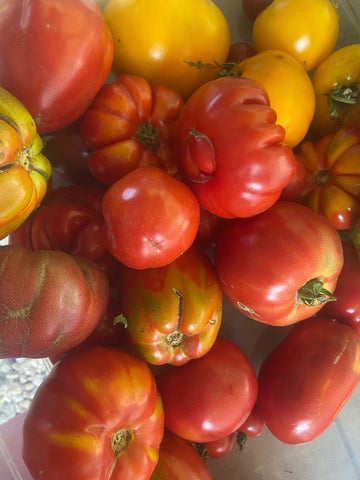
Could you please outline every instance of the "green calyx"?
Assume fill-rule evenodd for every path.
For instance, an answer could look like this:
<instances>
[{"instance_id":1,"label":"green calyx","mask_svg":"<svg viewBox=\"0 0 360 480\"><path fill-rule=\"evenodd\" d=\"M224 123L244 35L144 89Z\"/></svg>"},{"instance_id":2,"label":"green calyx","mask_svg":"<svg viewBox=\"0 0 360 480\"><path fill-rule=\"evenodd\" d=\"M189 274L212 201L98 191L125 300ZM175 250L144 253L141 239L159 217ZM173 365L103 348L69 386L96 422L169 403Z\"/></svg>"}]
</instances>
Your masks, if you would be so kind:
<instances>
[{"instance_id":1,"label":"green calyx","mask_svg":"<svg viewBox=\"0 0 360 480\"><path fill-rule=\"evenodd\" d=\"M330 117L333 119L337 119L339 123L343 122L350 106L359 103L360 99L360 86L357 82L349 85L341 85L335 89L331 90L328 94L328 104L330 112Z\"/></svg>"},{"instance_id":2,"label":"green calyx","mask_svg":"<svg viewBox=\"0 0 360 480\"><path fill-rule=\"evenodd\" d=\"M314 307L321 305L329 301L336 301L336 296L331 293L331 292L324 288L324 283L318 278L314 278L305 283L297 292L297 303L302 303L307 306Z\"/></svg>"}]
</instances>

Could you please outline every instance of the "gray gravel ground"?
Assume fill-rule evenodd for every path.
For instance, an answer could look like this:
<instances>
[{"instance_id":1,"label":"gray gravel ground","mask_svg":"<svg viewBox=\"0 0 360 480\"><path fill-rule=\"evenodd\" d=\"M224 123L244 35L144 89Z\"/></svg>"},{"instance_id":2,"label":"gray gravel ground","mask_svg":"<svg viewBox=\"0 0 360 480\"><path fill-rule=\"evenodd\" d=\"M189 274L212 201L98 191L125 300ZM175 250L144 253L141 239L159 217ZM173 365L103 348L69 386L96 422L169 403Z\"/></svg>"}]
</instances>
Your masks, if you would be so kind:
<instances>
[{"instance_id":1,"label":"gray gravel ground","mask_svg":"<svg viewBox=\"0 0 360 480\"><path fill-rule=\"evenodd\" d=\"M29 407L36 390L51 368L51 362L47 359L30 359L19 358L15 359L0 359L0 424L4 423L17 415L26 411Z\"/></svg>"}]
</instances>

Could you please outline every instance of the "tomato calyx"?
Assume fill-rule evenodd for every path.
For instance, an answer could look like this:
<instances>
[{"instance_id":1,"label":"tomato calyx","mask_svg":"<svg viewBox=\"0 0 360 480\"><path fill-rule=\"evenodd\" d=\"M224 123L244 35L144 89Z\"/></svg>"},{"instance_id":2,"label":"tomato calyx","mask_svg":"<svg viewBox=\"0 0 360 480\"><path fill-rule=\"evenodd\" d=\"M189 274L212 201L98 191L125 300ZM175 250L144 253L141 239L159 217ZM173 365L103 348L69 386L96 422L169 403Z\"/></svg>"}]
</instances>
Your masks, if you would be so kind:
<instances>
[{"instance_id":1,"label":"tomato calyx","mask_svg":"<svg viewBox=\"0 0 360 480\"><path fill-rule=\"evenodd\" d=\"M303 303L307 306L318 306L329 301L336 301L336 296L331 293L331 292L324 288L324 284L322 280L318 278L314 278L305 283L297 292L297 303Z\"/></svg>"},{"instance_id":2,"label":"tomato calyx","mask_svg":"<svg viewBox=\"0 0 360 480\"><path fill-rule=\"evenodd\" d=\"M239 450L241 451L246 443L248 438L247 434L244 432L238 431L236 436L236 440Z\"/></svg>"},{"instance_id":3,"label":"tomato calyx","mask_svg":"<svg viewBox=\"0 0 360 480\"><path fill-rule=\"evenodd\" d=\"M129 445L134 438L132 431L132 429L128 428L124 428L112 434L111 441L112 449L114 452L115 459L119 457L122 454L128 449Z\"/></svg>"},{"instance_id":4,"label":"tomato calyx","mask_svg":"<svg viewBox=\"0 0 360 480\"><path fill-rule=\"evenodd\" d=\"M154 152L156 152L162 143L159 130L155 127L149 122L140 123L137 127L135 137L141 144L150 148Z\"/></svg>"},{"instance_id":5,"label":"tomato calyx","mask_svg":"<svg viewBox=\"0 0 360 480\"><path fill-rule=\"evenodd\" d=\"M341 85L335 89L331 90L328 94L328 104L330 112L330 116L332 119L336 119L340 122L342 122L346 116L348 109L350 105L358 104L360 99L360 84L356 83L348 85Z\"/></svg>"},{"instance_id":6,"label":"tomato calyx","mask_svg":"<svg viewBox=\"0 0 360 480\"><path fill-rule=\"evenodd\" d=\"M195 62L187 62L190 66L195 67L200 70L205 68L212 69L219 69L218 77L240 77L242 74L239 64L235 62L228 62L220 63L215 61L212 63L207 63L200 61Z\"/></svg>"}]
</instances>

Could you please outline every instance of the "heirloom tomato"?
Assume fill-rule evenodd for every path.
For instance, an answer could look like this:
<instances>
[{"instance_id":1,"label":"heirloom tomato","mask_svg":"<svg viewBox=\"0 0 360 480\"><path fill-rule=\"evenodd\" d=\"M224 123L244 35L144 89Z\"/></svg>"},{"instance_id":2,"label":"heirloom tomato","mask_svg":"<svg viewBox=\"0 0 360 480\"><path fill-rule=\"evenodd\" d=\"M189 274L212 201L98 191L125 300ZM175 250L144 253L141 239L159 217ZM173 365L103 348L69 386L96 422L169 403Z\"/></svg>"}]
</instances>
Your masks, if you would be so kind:
<instances>
[{"instance_id":1,"label":"heirloom tomato","mask_svg":"<svg viewBox=\"0 0 360 480\"><path fill-rule=\"evenodd\" d=\"M136 169L123 177L110 186L103 197L102 208L105 221L105 245L113 256L130 268L142 269L165 266L185 252L192 244L195 238L199 223L200 209L197 199L190 189L184 184L159 168L150 166L144 166Z\"/></svg>"},{"instance_id":2,"label":"heirloom tomato","mask_svg":"<svg viewBox=\"0 0 360 480\"><path fill-rule=\"evenodd\" d=\"M341 239L337 231L321 215L302 205L293 202L280 201L263 213L246 219L232 219L223 229L218 239L215 251L215 266L224 294L235 307L248 317L266 324L282 326L297 322L317 313L327 301L335 299L333 292L336 286L337 279L343 265L343 255Z\"/></svg>"},{"instance_id":3,"label":"heirloom tomato","mask_svg":"<svg viewBox=\"0 0 360 480\"><path fill-rule=\"evenodd\" d=\"M0 251L0 358L25 357L41 358L61 353L70 349L81 343L92 331L105 313L109 298L109 284L106 276L92 262L82 257L75 257L63 252L54 250L39 250L32 253L22 246L12 245L2 245Z\"/></svg>"},{"instance_id":4,"label":"heirloom tomato","mask_svg":"<svg viewBox=\"0 0 360 480\"><path fill-rule=\"evenodd\" d=\"M337 320L342 323L350 325L360 335L360 261L356 250L352 241L343 241L344 261L344 265L339 277L334 293L337 299L336 302L327 303L323 308L321 314Z\"/></svg>"},{"instance_id":5,"label":"heirloom tomato","mask_svg":"<svg viewBox=\"0 0 360 480\"><path fill-rule=\"evenodd\" d=\"M176 436L165 428L163 439L160 445L158 462L152 475L150 480L182 480L186 479L197 480L211 480L212 477L208 467L196 449L191 442L183 438Z\"/></svg>"},{"instance_id":6,"label":"heirloom tomato","mask_svg":"<svg viewBox=\"0 0 360 480\"><path fill-rule=\"evenodd\" d=\"M348 126L340 128L336 133L326 135L316 141L310 140L304 141L296 152L296 157L303 165L305 169L305 181L300 193L295 197L295 201L303 204L324 216L335 229L342 230L352 228L360 215L360 127L352 127Z\"/></svg>"},{"instance_id":7,"label":"heirloom tomato","mask_svg":"<svg viewBox=\"0 0 360 480\"><path fill-rule=\"evenodd\" d=\"M0 51L0 84L23 102L35 120L40 133L56 130L78 119L84 112L110 72L113 56L113 40L98 6L94 0L27 0L0 0L0 29L2 36Z\"/></svg>"},{"instance_id":8,"label":"heirloom tomato","mask_svg":"<svg viewBox=\"0 0 360 480\"><path fill-rule=\"evenodd\" d=\"M31 475L34 480L105 480L149 480L158 460L159 448L164 433L164 415L161 401L153 375L144 361L116 347L93 346L82 349L66 357L55 365L49 375L38 388L24 421L22 436L22 457Z\"/></svg>"},{"instance_id":9,"label":"heirloom tomato","mask_svg":"<svg viewBox=\"0 0 360 480\"><path fill-rule=\"evenodd\" d=\"M316 97L315 113L311 126L310 131L314 136L319 137L334 132L342 126L347 125L351 125L360 126L360 44L351 44L336 50L319 64L312 77L312 81Z\"/></svg>"},{"instance_id":10,"label":"heirloom tomato","mask_svg":"<svg viewBox=\"0 0 360 480\"><path fill-rule=\"evenodd\" d=\"M327 429L350 397L360 381L360 339L351 327L323 317L311 317L294 326L284 340L266 357L261 366L258 377L259 386L258 407L267 427L276 438L287 444L302 444L312 441Z\"/></svg>"},{"instance_id":11,"label":"heirloom tomato","mask_svg":"<svg viewBox=\"0 0 360 480\"><path fill-rule=\"evenodd\" d=\"M175 126L184 102L181 96L175 91L162 85L157 85L152 88L144 78L132 75L121 75L115 81L103 85L90 106L81 119L81 136L86 146L91 150L88 157L89 166L94 178L105 184L110 185L123 176L138 167L148 165L160 167L170 174L175 175L177 171L172 149L172 139Z\"/></svg>"},{"instance_id":12,"label":"heirloom tomato","mask_svg":"<svg viewBox=\"0 0 360 480\"><path fill-rule=\"evenodd\" d=\"M255 403L258 390L256 373L250 361L243 351L232 341L222 337L218 337L209 352L203 356L179 366L167 365L160 368L156 376L157 385L163 401L165 416L165 426L175 434L196 443L201 443L218 440L234 432L242 425L249 415Z\"/></svg>"},{"instance_id":13,"label":"heirloom tomato","mask_svg":"<svg viewBox=\"0 0 360 480\"><path fill-rule=\"evenodd\" d=\"M306 71L312 70L332 52L338 38L339 28L339 17L336 4L331 0L273 0L256 17L253 27L253 42L257 51L276 49L286 52L299 61Z\"/></svg>"},{"instance_id":14,"label":"heirloom tomato","mask_svg":"<svg viewBox=\"0 0 360 480\"><path fill-rule=\"evenodd\" d=\"M277 116L276 123L284 127L286 133L283 142L293 148L303 140L307 133L314 115L315 107L315 95L313 86L309 76L296 59L287 53L276 49L269 49L251 56L240 63L238 67L241 76L257 81L265 90L269 98L270 105L275 111ZM284 80L286 77L286 86L284 89Z\"/></svg>"},{"instance_id":15,"label":"heirloom tomato","mask_svg":"<svg viewBox=\"0 0 360 480\"><path fill-rule=\"evenodd\" d=\"M101 209L101 202L105 189L84 186L79 188L79 192L72 198L73 187L62 187L52 190L42 205L14 232L9 237L9 244L21 245L33 251L38 250L59 250L75 256L83 256L94 262L110 279L114 276L118 262L110 253L104 245L104 221Z\"/></svg>"},{"instance_id":16,"label":"heirloom tomato","mask_svg":"<svg viewBox=\"0 0 360 480\"><path fill-rule=\"evenodd\" d=\"M210 258L194 245L183 254L166 266L141 270L125 268L121 270L119 286L119 297L121 301L121 312L125 317L127 325L126 330L130 346L138 355L149 363L158 365L168 363L176 365L180 365L194 358L198 358L208 352L216 339L220 327L222 315L222 293L216 273Z\"/></svg>"},{"instance_id":17,"label":"heirloom tomato","mask_svg":"<svg viewBox=\"0 0 360 480\"><path fill-rule=\"evenodd\" d=\"M193 191L199 200L200 206L222 218L248 217L264 211L276 202L282 190L295 174L296 162L291 148L283 144L285 133L284 127L276 124L276 113L269 105L269 99L264 89L257 82L245 78L223 77L207 83L199 88L184 105L174 137L174 147L178 160L177 164L181 178Z\"/></svg>"},{"instance_id":18,"label":"heirloom tomato","mask_svg":"<svg viewBox=\"0 0 360 480\"><path fill-rule=\"evenodd\" d=\"M47 190L48 181L51 175L51 165L48 159L42 152L43 143L38 133L34 120L29 112L21 102L7 91L0 87L0 240L19 227L32 212L41 202Z\"/></svg>"},{"instance_id":19,"label":"heirloom tomato","mask_svg":"<svg viewBox=\"0 0 360 480\"><path fill-rule=\"evenodd\" d=\"M223 63L226 59L230 45L230 30L226 19L222 12L216 4L210 0L181 0L181 12L178 0L147 0L140 3L136 0L129 0L125 2L120 0L109 0L105 6L103 14L112 34L114 42L114 53L113 72L117 75L126 73L142 76L153 86L158 85L164 85L180 93L184 99L188 98L199 86L216 77L216 70L197 68L197 61Z\"/></svg>"}]
</instances>

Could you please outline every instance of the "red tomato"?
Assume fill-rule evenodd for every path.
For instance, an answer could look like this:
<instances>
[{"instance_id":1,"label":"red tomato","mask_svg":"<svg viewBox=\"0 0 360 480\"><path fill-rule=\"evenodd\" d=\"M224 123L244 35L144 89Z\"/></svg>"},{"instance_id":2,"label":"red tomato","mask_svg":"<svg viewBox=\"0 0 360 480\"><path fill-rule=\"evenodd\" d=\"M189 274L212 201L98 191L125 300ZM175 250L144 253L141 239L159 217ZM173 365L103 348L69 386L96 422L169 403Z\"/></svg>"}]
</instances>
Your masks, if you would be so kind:
<instances>
[{"instance_id":1,"label":"red tomato","mask_svg":"<svg viewBox=\"0 0 360 480\"><path fill-rule=\"evenodd\" d=\"M295 323L317 313L327 301L334 299L333 292L336 286L337 279L343 265L343 256L341 240L337 231L319 214L306 207L292 202L278 201L274 206L262 213L247 219L234 219L225 226L220 235L215 250L215 265L223 291L232 304L244 314L253 319L263 323L280 326Z\"/></svg>"},{"instance_id":2,"label":"red tomato","mask_svg":"<svg viewBox=\"0 0 360 480\"><path fill-rule=\"evenodd\" d=\"M194 243L199 247L205 249L210 249L214 247L222 228L227 220L223 218L217 216L207 210L200 208L200 214L199 225L198 229Z\"/></svg>"},{"instance_id":3,"label":"red tomato","mask_svg":"<svg viewBox=\"0 0 360 480\"><path fill-rule=\"evenodd\" d=\"M38 131L42 133L56 130L76 120L83 114L109 74L113 58L113 39L98 6L94 0L29 0L25 3L21 0L0 0L0 29L2 36L0 51L0 84L23 102L37 123Z\"/></svg>"},{"instance_id":4,"label":"red tomato","mask_svg":"<svg viewBox=\"0 0 360 480\"><path fill-rule=\"evenodd\" d=\"M180 366L167 365L161 368L156 377L158 388L163 400L166 427L175 434L194 442L201 443L217 440L226 436L238 429L249 416L257 397L257 379L253 366L242 350L233 342L219 336L213 346L206 355Z\"/></svg>"},{"instance_id":5,"label":"red tomato","mask_svg":"<svg viewBox=\"0 0 360 480\"><path fill-rule=\"evenodd\" d=\"M121 301L121 311L127 322L126 332L130 345L134 352L149 363L157 365L168 363L176 365L180 365L206 354L212 346L217 337L222 317L222 291L213 265L209 257L194 245L167 266L140 270L125 268L121 270L119 293Z\"/></svg>"},{"instance_id":6,"label":"red tomato","mask_svg":"<svg viewBox=\"0 0 360 480\"><path fill-rule=\"evenodd\" d=\"M144 166L129 173L110 186L103 198L102 209L105 221L105 244L109 251L121 262L130 268L141 269L165 266L174 260L188 249L194 241L199 223L200 208L197 199L188 187L158 167Z\"/></svg>"},{"instance_id":7,"label":"red tomato","mask_svg":"<svg viewBox=\"0 0 360 480\"><path fill-rule=\"evenodd\" d=\"M42 250L31 252L23 247L14 245L2 245L0 249L0 358L23 357L42 358L64 352L81 343L93 330L104 314L109 298L109 284L106 276L90 261L82 257L74 257L66 253L54 250Z\"/></svg>"},{"instance_id":8,"label":"red tomato","mask_svg":"<svg viewBox=\"0 0 360 480\"><path fill-rule=\"evenodd\" d=\"M159 460L150 480L182 480L186 479L197 480L211 480L212 476L206 464L196 449L190 441L177 436L165 428L163 439L159 451Z\"/></svg>"},{"instance_id":9,"label":"red tomato","mask_svg":"<svg viewBox=\"0 0 360 480\"><path fill-rule=\"evenodd\" d=\"M161 400L158 394L154 378L145 362L135 356L114 347L88 347L70 355L57 363L37 391L24 421L22 456L33 480L105 480L149 480L158 460L158 453L164 430L164 416Z\"/></svg>"},{"instance_id":10,"label":"red tomato","mask_svg":"<svg viewBox=\"0 0 360 480\"><path fill-rule=\"evenodd\" d=\"M177 170L172 149L172 138L174 129L184 102L180 94L165 86L158 85L151 88L148 82L142 77L131 75L122 75L113 82L103 85L90 106L81 119L81 135L84 142L91 151L89 155L89 168L96 179L105 184L110 185L123 176L138 167L148 165L161 167L171 175L175 175Z\"/></svg>"},{"instance_id":11,"label":"red tomato","mask_svg":"<svg viewBox=\"0 0 360 480\"><path fill-rule=\"evenodd\" d=\"M249 416L245 422L241 426L238 431L246 435L246 437L257 437L262 433L265 428L265 423L264 419L260 413L256 402Z\"/></svg>"},{"instance_id":12,"label":"red tomato","mask_svg":"<svg viewBox=\"0 0 360 480\"><path fill-rule=\"evenodd\" d=\"M269 99L264 89L255 81L240 77L221 77L200 87L185 104L180 117L174 140L174 146L178 161L178 168L181 178L195 193L202 207L221 217L227 218L252 216L267 209L279 198L281 191L291 179L295 172L296 162L291 148L281 143L285 136L285 129L276 123L276 113L269 105Z\"/></svg>"},{"instance_id":13,"label":"red tomato","mask_svg":"<svg viewBox=\"0 0 360 480\"><path fill-rule=\"evenodd\" d=\"M360 380L360 339L351 327L323 317L312 317L294 326L288 335L265 359L260 369L258 378L259 384L258 406L267 426L274 436L284 443L293 444L300 444L312 441L328 428L352 394Z\"/></svg>"},{"instance_id":14,"label":"red tomato","mask_svg":"<svg viewBox=\"0 0 360 480\"><path fill-rule=\"evenodd\" d=\"M236 432L233 432L228 435L224 437L217 440L212 441L203 443L198 447L201 454L208 457L213 458L221 458L225 456L230 453L235 444L237 435L236 436Z\"/></svg>"},{"instance_id":15,"label":"red tomato","mask_svg":"<svg viewBox=\"0 0 360 480\"><path fill-rule=\"evenodd\" d=\"M248 58L256 54L257 53L254 47L250 43L246 42L236 42L231 44L226 61L232 63L239 63Z\"/></svg>"},{"instance_id":16,"label":"red tomato","mask_svg":"<svg viewBox=\"0 0 360 480\"><path fill-rule=\"evenodd\" d=\"M334 293L337 299L336 302L330 302L324 306L321 313L342 323L345 323L353 327L360 337L360 261L355 248L351 241L343 242L344 260L344 266L340 273Z\"/></svg>"},{"instance_id":17,"label":"red tomato","mask_svg":"<svg viewBox=\"0 0 360 480\"><path fill-rule=\"evenodd\" d=\"M271 0L242 0L242 7L244 11L247 16L251 21L255 21L255 20L257 16L261 11L265 9L268 4L271 3Z\"/></svg>"}]
</instances>

